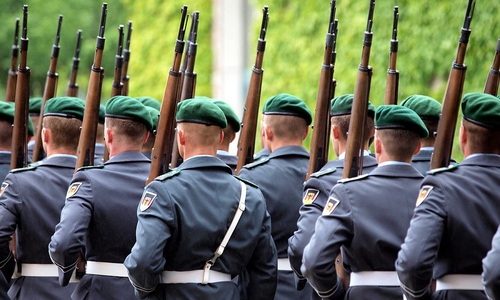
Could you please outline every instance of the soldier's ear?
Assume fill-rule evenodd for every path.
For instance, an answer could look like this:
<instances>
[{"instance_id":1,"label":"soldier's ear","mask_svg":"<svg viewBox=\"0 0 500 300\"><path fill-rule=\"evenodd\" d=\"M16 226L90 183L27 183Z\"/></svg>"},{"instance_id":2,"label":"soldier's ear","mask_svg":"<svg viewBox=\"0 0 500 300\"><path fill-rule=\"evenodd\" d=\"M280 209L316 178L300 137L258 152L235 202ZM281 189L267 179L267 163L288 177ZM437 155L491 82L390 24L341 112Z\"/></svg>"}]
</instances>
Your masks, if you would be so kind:
<instances>
[{"instance_id":1,"label":"soldier's ear","mask_svg":"<svg viewBox=\"0 0 500 300\"><path fill-rule=\"evenodd\" d=\"M42 136L42 141L46 143L47 143L51 134L50 129L48 129L44 127L43 126L41 134Z\"/></svg>"}]
</instances>

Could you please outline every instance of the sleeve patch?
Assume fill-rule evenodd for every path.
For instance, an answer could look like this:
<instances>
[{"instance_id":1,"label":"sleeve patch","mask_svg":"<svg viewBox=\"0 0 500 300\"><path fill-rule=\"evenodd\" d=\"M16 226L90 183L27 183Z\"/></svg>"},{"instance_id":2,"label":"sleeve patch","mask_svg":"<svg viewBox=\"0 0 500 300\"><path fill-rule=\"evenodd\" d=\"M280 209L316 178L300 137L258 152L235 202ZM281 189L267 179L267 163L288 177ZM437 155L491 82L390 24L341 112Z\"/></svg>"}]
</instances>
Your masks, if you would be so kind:
<instances>
[{"instance_id":1,"label":"sleeve patch","mask_svg":"<svg viewBox=\"0 0 500 300\"><path fill-rule=\"evenodd\" d=\"M68 198L76 194L82 184L82 182L76 182L72 184L71 185L68 189L67 193L66 198Z\"/></svg>"},{"instance_id":2,"label":"sleeve patch","mask_svg":"<svg viewBox=\"0 0 500 300\"><path fill-rule=\"evenodd\" d=\"M331 197L328 200L327 204L326 204L324 209L322 215L329 215L333 212L340 202L338 199Z\"/></svg>"},{"instance_id":3,"label":"sleeve patch","mask_svg":"<svg viewBox=\"0 0 500 300\"><path fill-rule=\"evenodd\" d=\"M2 195L6 189L9 185L7 182L3 182L0 189L0 196L2 196Z\"/></svg>"},{"instance_id":4,"label":"sleeve patch","mask_svg":"<svg viewBox=\"0 0 500 300\"><path fill-rule=\"evenodd\" d=\"M150 207L154 200L157 196L157 194L150 192L146 191L143 195L140 205L140 211L144 211Z\"/></svg>"},{"instance_id":5,"label":"sleeve patch","mask_svg":"<svg viewBox=\"0 0 500 300\"><path fill-rule=\"evenodd\" d=\"M309 205L313 203L319 195L320 191L316 189L309 189L311 188L307 189L305 195L304 193L303 204L305 205Z\"/></svg>"},{"instance_id":6,"label":"sleeve patch","mask_svg":"<svg viewBox=\"0 0 500 300\"><path fill-rule=\"evenodd\" d=\"M418 207L427 197L430 193L433 188L433 186L425 185L427 186L423 186L420 191L416 202L416 206Z\"/></svg>"}]
</instances>

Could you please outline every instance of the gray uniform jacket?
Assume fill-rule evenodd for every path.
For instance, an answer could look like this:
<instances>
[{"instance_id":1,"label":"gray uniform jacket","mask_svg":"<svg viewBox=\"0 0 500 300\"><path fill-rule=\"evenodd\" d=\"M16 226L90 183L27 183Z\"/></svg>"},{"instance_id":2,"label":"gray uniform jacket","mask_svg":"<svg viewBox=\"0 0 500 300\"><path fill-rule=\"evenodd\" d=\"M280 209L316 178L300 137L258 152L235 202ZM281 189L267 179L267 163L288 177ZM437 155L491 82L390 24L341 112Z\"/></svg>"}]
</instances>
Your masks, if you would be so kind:
<instances>
[{"instance_id":1,"label":"gray uniform jacket","mask_svg":"<svg viewBox=\"0 0 500 300\"><path fill-rule=\"evenodd\" d=\"M432 278L439 279L446 275L453 274L481 275L482 271L482 265L481 261L486 255L491 246L492 239L500 222L499 188L500 182L500 155L470 155L461 163L452 167L434 170L427 175L421 186L421 191L415 212L406 239L399 252L396 267L401 284L408 299L430 299L428 288ZM434 293L433 299L487 299L482 290L442 290Z\"/></svg>"},{"instance_id":2,"label":"gray uniform jacket","mask_svg":"<svg viewBox=\"0 0 500 300\"><path fill-rule=\"evenodd\" d=\"M487 256L483 260L483 267L482 280L485 287L485 290L489 298L496 300L500 299L500 226L493 238L492 245L492 249L488 252Z\"/></svg>"},{"instance_id":3,"label":"gray uniform jacket","mask_svg":"<svg viewBox=\"0 0 500 300\"><path fill-rule=\"evenodd\" d=\"M138 220L136 235L136 243L125 261L125 265L129 271L129 276L139 298L156 299L240 299L240 293L236 284L231 281L225 281L205 284L197 283L159 283L160 275L164 270L177 272L203 270L205 263L211 258L223 239L233 219L239 203L242 188L238 179L232 176L230 168L219 159L211 156L194 156L183 162L177 169L158 177L146 187L141 204L137 210ZM276 290L277 262L276 248L271 236L271 223L262 194L256 186L248 183L246 193L246 207L223 253L216 261L211 270L235 276L246 270L248 275L247 300L273 299Z\"/></svg>"},{"instance_id":4,"label":"gray uniform jacket","mask_svg":"<svg viewBox=\"0 0 500 300\"><path fill-rule=\"evenodd\" d=\"M272 226L272 235L278 251L278 258L288 259L288 240L293 234L297 227L297 222L299 215L299 210L302 203L302 189L307 171L309 162L309 154L306 149L300 146L287 146L276 149L268 157L247 165L243 167L239 174L243 178L247 179L257 184L261 190L267 203L268 210L271 216ZM296 279L293 271L280 270L278 273L278 287L275 299L309 299L312 292L310 285L301 291L297 291L295 281Z\"/></svg>"},{"instance_id":5,"label":"gray uniform jacket","mask_svg":"<svg viewBox=\"0 0 500 300\"><path fill-rule=\"evenodd\" d=\"M224 151L219 151L218 149L217 153L217 157L221 160L232 169L233 172L233 174L237 166L238 161L238 157L235 155L229 154L228 152Z\"/></svg>"},{"instance_id":6,"label":"gray uniform jacket","mask_svg":"<svg viewBox=\"0 0 500 300\"><path fill-rule=\"evenodd\" d=\"M60 283L64 285L68 283L72 272L75 267L80 249L85 248L85 257L87 261L115 263L122 263L130 251L135 241L135 230L137 222L136 212L150 169L150 160L139 152L124 152L110 158L104 165L80 169L75 175L68 190L66 203L61 213L61 219L59 223L49 245L49 253L53 261L59 268ZM118 277L86 274L79 283L72 296L73 299L134 299L134 293L133 288L126 277Z\"/></svg>"},{"instance_id":7,"label":"gray uniform jacket","mask_svg":"<svg viewBox=\"0 0 500 300\"><path fill-rule=\"evenodd\" d=\"M76 162L76 156L64 155L55 155L44 159L44 163L34 167L13 170L5 179L3 185L5 190L0 198L0 261L4 260L10 255L9 242L16 229L17 247L17 264L52 264L47 251L47 247L56 225L59 221L60 213L64 205L66 192L73 175ZM27 277L21 276L13 281L9 294L12 299L58 299L65 300L69 298L76 285L72 284L63 288L59 285L57 276L51 277Z\"/></svg>"},{"instance_id":8,"label":"gray uniform jacket","mask_svg":"<svg viewBox=\"0 0 500 300\"><path fill-rule=\"evenodd\" d=\"M313 173L305 184L303 190L303 202L299 212L300 216L297 223L297 229L294 234L289 240L288 254L292 268L300 279L297 288L301 290L307 281L300 271L302 263L302 258L304 249L309 242L314 232L316 221L321 216L328 199L331 190L338 180L342 178L344 160L335 159L327 163L320 171ZM371 172L377 165L376 159L366 154L363 158L363 173L366 174ZM317 297L315 292L313 296Z\"/></svg>"},{"instance_id":9,"label":"gray uniform jacket","mask_svg":"<svg viewBox=\"0 0 500 300\"><path fill-rule=\"evenodd\" d=\"M327 299L344 299L339 295L335 293L340 284L335 271L335 259L342 247L344 267L350 272L377 271L395 271L394 264L410 223L423 176L409 164L389 164L377 167L368 175L363 175L342 181L333 188L322 216L318 218L313 236L309 244L304 250L302 272L309 282L321 296ZM376 286L355 286L347 289L345 299L402 299L402 293L399 286L380 287Z\"/></svg>"},{"instance_id":10,"label":"gray uniform jacket","mask_svg":"<svg viewBox=\"0 0 500 300\"><path fill-rule=\"evenodd\" d=\"M3 181L5 177L9 173L10 169L11 159L11 153L9 152L4 152L0 153L0 181Z\"/></svg>"}]
</instances>

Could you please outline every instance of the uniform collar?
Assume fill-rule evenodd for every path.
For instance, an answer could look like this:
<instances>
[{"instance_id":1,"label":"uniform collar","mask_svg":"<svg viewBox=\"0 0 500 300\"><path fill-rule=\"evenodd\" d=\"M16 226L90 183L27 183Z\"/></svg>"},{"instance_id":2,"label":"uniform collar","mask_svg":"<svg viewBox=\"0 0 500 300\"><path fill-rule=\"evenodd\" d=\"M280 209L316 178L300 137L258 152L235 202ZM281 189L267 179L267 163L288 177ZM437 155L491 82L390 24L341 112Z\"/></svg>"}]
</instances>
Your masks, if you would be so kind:
<instances>
[{"instance_id":1,"label":"uniform collar","mask_svg":"<svg viewBox=\"0 0 500 300\"><path fill-rule=\"evenodd\" d=\"M304 147L300 146L285 146L277 149L272 152L269 156L270 160L272 158L283 156L293 155L302 156L309 158L309 154L307 150Z\"/></svg>"},{"instance_id":2,"label":"uniform collar","mask_svg":"<svg viewBox=\"0 0 500 300\"><path fill-rule=\"evenodd\" d=\"M104 163L105 165L114 163L133 162L150 162L150 160L140 152L138 151L126 151L128 152L123 152L116 155L112 157L107 161Z\"/></svg>"},{"instance_id":3,"label":"uniform collar","mask_svg":"<svg viewBox=\"0 0 500 300\"><path fill-rule=\"evenodd\" d=\"M216 157L209 155L198 155L190 158L186 160L180 165L179 165L178 169L183 170L191 169L206 168L218 168L222 169L232 175L232 171L230 167L226 165L223 161Z\"/></svg>"}]
</instances>

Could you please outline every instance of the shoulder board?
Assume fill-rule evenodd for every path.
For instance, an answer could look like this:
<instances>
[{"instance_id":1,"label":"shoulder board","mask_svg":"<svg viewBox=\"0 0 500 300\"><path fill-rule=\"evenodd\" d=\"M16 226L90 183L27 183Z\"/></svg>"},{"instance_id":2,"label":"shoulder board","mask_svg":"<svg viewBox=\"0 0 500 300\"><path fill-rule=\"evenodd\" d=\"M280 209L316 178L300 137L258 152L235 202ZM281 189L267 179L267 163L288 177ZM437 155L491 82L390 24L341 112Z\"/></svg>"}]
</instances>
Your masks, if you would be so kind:
<instances>
[{"instance_id":1,"label":"shoulder board","mask_svg":"<svg viewBox=\"0 0 500 300\"><path fill-rule=\"evenodd\" d=\"M270 160L269 157L268 157L261 159L248 164L242 167L249 169L253 168L260 165L267 163Z\"/></svg>"},{"instance_id":2,"label":"shoulder board","mask_svg":"<svg viewBox=\"0 0 500 300\"><path fill-rule=\"evenodd\" d=\"M345 183L353 181L357 181L358 180L363 179L369 176L369 174L362 174L364 175L360 175L356 177L342 179L338 180L338 183Z\"/></svg>"},{"instance_id":3,"label":"shoulder board","mask_svg":"<svg viewBox=\"0 0 500 300\"><path fill-rule=\"evenodd\" d=\"M84 170L95 169L103 169L105 167L102 163L101 165L91 166L85 166L78 168L77 172L78 171Z\"/></svg>"},{"instance_id":4,"label":"shoulder board","mask_svg":"<svg viewBox=\"0 0 500 300\"><path fill-rule=\"evenodd\" d=\"M38 166L29 166L27 167L14 169L10 170L10 173L17 173L31 170L35 170Z\"/></svg>"},{"instance_id":5,"label":"shoulder board","mask_svg":"<svg viewBox=\"0 0 500 300\"><path fill-rule=\"evenodd\" d=\"M164 181L177 175L180 174L181 170L179 169L173 169L169 172L164 174L157 177L156 180L163 181Z\"/></svg>"},{"instance_id":6,"label":"shoulder board","mask_svg":"<svg viewBox=\"0 0 500 300\"><path fill-rule=\"evenodd\" d=\"M321 171L316 172L310 175L310 177L318 178L322 176L336 172L337 168L336 167L332 167Z\"/></svg>"},{"instance_id":7,"label":"shoulder board","mask_svg":"<svg viewBox=\"0 0 500 300\"><path fill-rule=\"evenodd\" d=\"M458 164L449 165L451 166L439 168L428 171L427 174L431 174L431 175L444 172L455 169L456 168L460 165L457 163Z\"/></svg>"},{"instance_id":8,"label":"shoulder board","mask_svg":"<svg viewBox=\"0 0 500 300\"><path fill-rule=\"evenodd\" d=\"M262 158L262 155L257 153L253 156L254 161L259 160Z\"/></svg>"},{"instance_id":9,"label":"shoulder board","mask_svg":"<svg viewBox=\"0 0 500 300\"><path fill-rule=\"evenodd\" d=\"M250 181L243 178L239 177L235 175L233 175L234 177L240 181L241 181L251 186L258 188L259 186L256 184Z\"/></svg>"}]
</instances>

